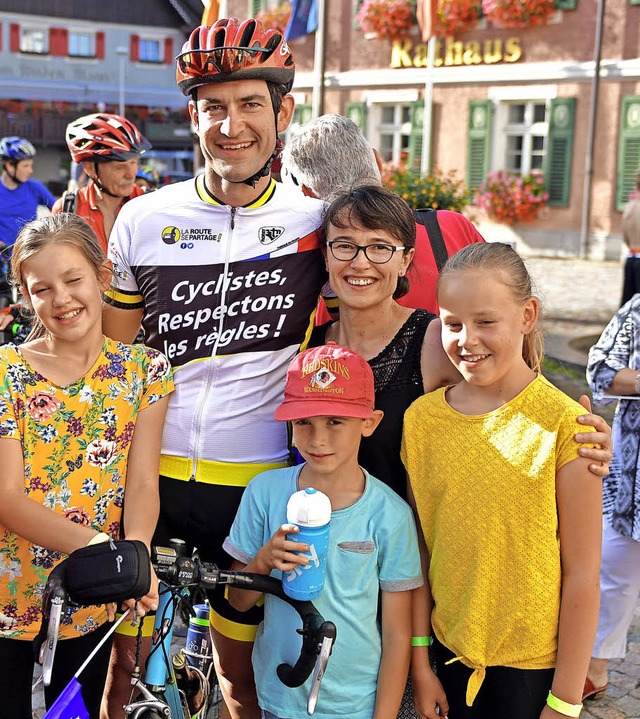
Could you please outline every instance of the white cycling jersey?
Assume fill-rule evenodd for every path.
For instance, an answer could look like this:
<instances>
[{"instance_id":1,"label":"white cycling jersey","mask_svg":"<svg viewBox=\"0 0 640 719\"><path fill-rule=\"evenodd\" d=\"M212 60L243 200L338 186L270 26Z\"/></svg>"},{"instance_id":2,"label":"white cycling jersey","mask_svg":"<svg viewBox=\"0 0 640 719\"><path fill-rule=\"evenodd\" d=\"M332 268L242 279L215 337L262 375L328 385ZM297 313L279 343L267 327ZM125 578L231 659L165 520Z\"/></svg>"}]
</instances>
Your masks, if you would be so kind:
<instances>
[{"instance_id":1,"label":"white cycling jersey","mask_svg":"<svg viewBox=\"0 0 640 719\"><path fill-rule=\"evenodd\" d=\"M169 476L183 475L187 465L192 477L201 478L201 462L267 464L284 462L288 455L287 425L273 419L273 411L282 398L287 366L309 335L319 294L327 278L319 238L323 202L293 192L272 180L265 192L250 206L235 208L222 204L208 193L202 174L195 179L172 185L128 202L119 214L109 241L109 257L113 261L117 288L109 292L108 302L122 309L144 308L143 326L146 344L165 353L174 367L175 391L170 397L162 445L162 455L182 459Z\"/></svg>"}]
</instances>

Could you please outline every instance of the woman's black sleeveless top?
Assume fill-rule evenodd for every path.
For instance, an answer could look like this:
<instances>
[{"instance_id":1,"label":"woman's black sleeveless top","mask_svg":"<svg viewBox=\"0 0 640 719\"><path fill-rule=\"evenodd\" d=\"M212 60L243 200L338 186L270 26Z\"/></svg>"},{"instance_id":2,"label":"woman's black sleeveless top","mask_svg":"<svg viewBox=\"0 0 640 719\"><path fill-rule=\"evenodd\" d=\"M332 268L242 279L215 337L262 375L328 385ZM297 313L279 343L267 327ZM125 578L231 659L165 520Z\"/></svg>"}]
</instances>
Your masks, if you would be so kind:
<instances>
[{"instance_id":1,"label":"woman's black sleeveless top","mask_svg":"<svg viewBox=\"0 0 640 719\"><path fill-rule=\"evenodd\" d=\"M423 394L423 381L420 363L422 346L427 327L435 315L424 310L415 310L389 344L375 357L368 361L373 371L376 400L374 408L384 410L383 419L371 437L362 437L358 461L366 470L392 488L398 494L406 500L406 473L400 458L400 453L404 413L413 401ZM327 329L331 323L327 323L314 329L308 346L317 346L324 343Z\"/></svg>"}]
</instances>

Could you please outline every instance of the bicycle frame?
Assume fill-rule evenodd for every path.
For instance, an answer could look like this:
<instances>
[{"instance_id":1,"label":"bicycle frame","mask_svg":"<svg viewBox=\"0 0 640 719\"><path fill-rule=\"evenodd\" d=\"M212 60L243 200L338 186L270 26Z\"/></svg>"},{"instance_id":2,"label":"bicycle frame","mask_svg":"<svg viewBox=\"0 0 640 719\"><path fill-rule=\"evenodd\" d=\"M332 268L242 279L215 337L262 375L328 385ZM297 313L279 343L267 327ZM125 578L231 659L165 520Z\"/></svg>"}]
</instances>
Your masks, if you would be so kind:
<instances>
[{"instance_id":1,"label":"bicycle frame","mask_svg":"<svg viewBox=\"0 0 640 719\"><path fill-rule=\"evenodd\" d=\"M151 709L160 710L169 719L187 719L191 717L182 701L171 666L167 659L170 655L173 636L176 605L170 588L161 582L158 608L156 614L153 631L152 649L147 663L144 683L139 677L132 681L133 689L140 691L142 696L137 700L125 706L125 716L138 717L145 711ZM168 715L164 712L163 700L171 711ZM198 719L205 719L201 711L194 716Z\"/></svg>"},{"instance_id":2,"label":"bicycle frame","mask_svg":"<svg viewBox=\"0 0 640 719\"><path fill-rule=\"evenodd\" d=\"M207 711L207 701L195 714L191 715L185 694L178 688L170 659L170 652L178 594L196 586L208 591L223 583L273 595L293 606L302 621L302 628L296 631L302 636L302 646L295 665L280 663L277 668L277 677L288 687L300 687L313 673L307 705L307 714L312 715L315 709L320 685L336 636L336 627L331 621L325 621L311 602L293 600L284 593L281 582L273 577L234 570L219 570L215 565L201 562L197 557L190 558L179 555L174 549L154 547L153 565L159 578L163 583L154 625L152 648L148 661L145 682L141 681L138 668L132 679L133 691L139 691L139 697L124 707L125 715L133 719L203 719ZM57 625L62 609L51 611L58 588L62 594L61 598L74 600L73 594L69 599L64 578L65 560L50 573L43 599L43 621L40 632L43 640L57 636ZM208 694L207 678L195 668L203 676L205 698ZM55 642L51 645L49 662L53 662ZM102 601L114 601L110 597Z\"/></svg>"}]
</instances>

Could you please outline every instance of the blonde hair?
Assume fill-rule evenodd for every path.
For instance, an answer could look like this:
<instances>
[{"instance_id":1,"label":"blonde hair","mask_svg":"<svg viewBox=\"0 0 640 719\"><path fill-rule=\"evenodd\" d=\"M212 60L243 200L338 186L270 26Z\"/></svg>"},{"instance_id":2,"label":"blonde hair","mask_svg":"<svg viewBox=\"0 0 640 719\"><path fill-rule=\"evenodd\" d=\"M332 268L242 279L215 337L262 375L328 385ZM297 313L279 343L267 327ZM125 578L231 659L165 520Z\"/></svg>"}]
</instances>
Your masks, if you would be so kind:
<instances>
[{"instance_id":1,"label":"blonde hair","mask_svg":"<svg viewBox=\"0 0 640 719\"><path fill-rule=\"evenodd\" d=\"M494 242L476 243L464 248L448 259L440 274L437 285L439 287L442 279L456 271L471 270L482 270L501 280L511 291L515 300L524 303L531 298L535 298L530 275L522 259L510 245ZM536 372L540 372L543 358L543 341L541 327L537 323L524 338L522 355L527 365Z\"/></svg>"},{"instance_id":2,"label":"blonde hair","mask_svg":"<svg viewBox=\"0 0 640 719\"><path fill-rule=\"evenodd\" d=\"M93 268L99 280L103 271L106 256L97 236L89 224L81 217L72 213L59 213L40 218L26 224L20 231L12 248L11 269L12 283L20 289L24 288L23 266L24 262L52 243L72 245L80 250ZM29 300L31 328L27 341L45 336L47 331L32 308Z\"/></svg>"}]
</instances>

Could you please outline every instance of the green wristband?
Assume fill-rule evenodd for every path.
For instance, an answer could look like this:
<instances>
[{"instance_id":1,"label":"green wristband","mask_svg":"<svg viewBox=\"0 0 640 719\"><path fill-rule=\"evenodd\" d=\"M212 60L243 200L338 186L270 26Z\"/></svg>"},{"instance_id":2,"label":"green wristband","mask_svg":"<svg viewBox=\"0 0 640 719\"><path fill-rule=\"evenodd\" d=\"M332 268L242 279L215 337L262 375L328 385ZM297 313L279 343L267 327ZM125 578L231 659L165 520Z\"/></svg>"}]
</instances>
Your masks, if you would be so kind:
<instances>
[{"instance_id":1,"label":"green wristband","mask_svg":"<svg viewBox=\"0 0 640 719\"><path fill-rule=\"evenodd\" d=\"M571 704L560 699L553 695L550 691L546 702L548 706L559 713L569 717L579 717L584 704Z\"/></svg>"},{"instance_id":2,"label":"green wristband","mask_svg":"<svg viewBox=\"0 0 640 719\"><path fill-rule=\"evenodd\" d=\"M432 645L433 641L431 636L414 636L411 643L412 647L419 647L424 646L428 647Z\"/></svg>"}]
</instances>

